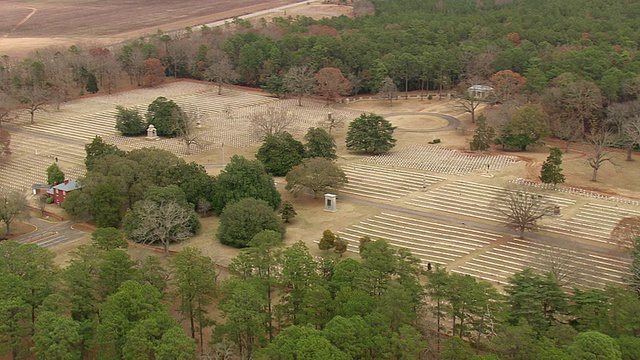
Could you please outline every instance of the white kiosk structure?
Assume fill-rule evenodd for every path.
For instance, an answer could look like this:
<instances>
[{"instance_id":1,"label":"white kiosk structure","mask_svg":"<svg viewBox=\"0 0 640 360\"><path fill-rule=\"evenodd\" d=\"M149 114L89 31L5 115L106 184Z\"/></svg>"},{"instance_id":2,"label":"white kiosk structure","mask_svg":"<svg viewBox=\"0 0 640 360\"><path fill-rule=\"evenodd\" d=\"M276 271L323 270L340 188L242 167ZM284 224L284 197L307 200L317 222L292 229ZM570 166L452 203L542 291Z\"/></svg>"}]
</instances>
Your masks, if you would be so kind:
<instances>
[{"instance_id":1,"label":"white kiosk structure","mask_svg":"<svg viewBox=\"0 0 640 360\"><path fill-rule=\"evenodd\" d=\"M325 199L325 206L324 210L327 211L332 212L336 212L337 210L337 195L333 194L328 194L328 193L324 195Z\"/></svg>"}]
</instances>

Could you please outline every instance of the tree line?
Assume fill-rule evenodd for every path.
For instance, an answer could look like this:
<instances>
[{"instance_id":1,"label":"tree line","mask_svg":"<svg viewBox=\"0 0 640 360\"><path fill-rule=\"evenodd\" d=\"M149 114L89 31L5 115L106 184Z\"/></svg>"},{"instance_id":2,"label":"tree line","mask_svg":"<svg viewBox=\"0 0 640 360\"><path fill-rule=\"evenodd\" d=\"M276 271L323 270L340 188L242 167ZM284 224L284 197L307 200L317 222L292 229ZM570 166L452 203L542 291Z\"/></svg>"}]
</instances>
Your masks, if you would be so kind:
<instances>
[{"instance_id":1,"label":"tree line","mask_svg":"<svg viewBox=\"0 0 640 360\"><path fill-rule=\"evenodd\" d=\"M316 20L306 17L283 17L254 24L239 20L217 29L204 27L196 31L188 29L178 34L158 33L116 48L104 48L72 46L68 49L42 49L25 59L3 58L0 68L1 109L17 102L33 115L46 103L57 104L80 93L114 89L121 74L128 76L132 84L153 86L166 76L210 80L221 85L228 82L263 87L277 94L305 95L314 90L331 100L338 94L377 93L388 77L402 90L445 89L474 80L488 82L493 74L508 70L527 78L525 90L533 96L543 93L559 75L570 73L599 87L607 104L635 99L638 87L637 30L633 24L637 5L618 0L603 5L585 0L568 1L560 5L553 1L488 1L479 3L468 0L459 2L432 0L400 7L393 1L362 1L354 3L356 18L341 17ZM363 8L373 8L375 12L358 12ZM315 81L318 87L309 88L309 81ZM547 14L544 20L535 14Z\"/></svg>"},{"instance_id":2,"label":"tree line","mask_svg":"<svg viewBox=\"0 0 640 360\"><path fill-rule=\"evenodd\" d=\"M425 269L408 250L391 248L384 240L360 239L360 259L338 257L329 253L314 258L303 241L284 248L279 233L267 229L255 235L248 246L229 263L229 275L222 279L215 263L196 249L187 247L168 259L151 255L137 262L127 253L123 233L110 227L94 231L91 243L77 248L65 269L54 265L54 253L35 245L5 241L0 244L0 352L16 358L115 359L193 359L198 358L239 359L426 359L636 359L640 353L639 327L635 315L640 308L635 271L627 286L564 291L569 284L556 271L541 272L526 269L510 277L502 293L490 284L437 267ZM633 252L634 266L638 259L638 246Z\"/></svg>"}]
</instances>

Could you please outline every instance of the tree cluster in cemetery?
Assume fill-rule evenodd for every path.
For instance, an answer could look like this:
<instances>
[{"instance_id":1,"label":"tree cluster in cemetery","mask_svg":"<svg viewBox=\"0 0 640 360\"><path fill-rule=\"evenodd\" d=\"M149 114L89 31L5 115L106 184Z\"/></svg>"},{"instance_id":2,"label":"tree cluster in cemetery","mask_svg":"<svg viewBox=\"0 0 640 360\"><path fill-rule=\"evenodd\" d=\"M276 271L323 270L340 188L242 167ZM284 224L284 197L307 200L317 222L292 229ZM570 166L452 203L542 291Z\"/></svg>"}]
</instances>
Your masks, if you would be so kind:
<instances>
[{"instance_id":1,"label":"tree cluster in cemetery","mask_svg":"<svg viewBox=\"0 0 640 360\"><path fill-rule=\"evenodd\" d=\"M220 215L220 222L216 234L217 239L223 244L238 248L247 247L255 236L259 233L265 230L270 230L279 234L280 238L284 237L285 231L283 223L278 217L272 207L263 200L257 200L253 198L245 198L235 202L231 203L226 206Z\"/></svg>"},{"instance_id":2,"label":"tree cluster in cemetery","mask_svg":"<svg viewBox=\"0 0 640 360\"><path fill-rule=\"evenodd\" d=\"M186 146L186 153L191 155L192 145L198 146L200 135L197 128L199 127L201 119L198 111L185 111L172 100L167 99L164 97L159 97L147 106L147 110L144 119L136 108L126 108L122 106L116 106L117 111L115 128L124 136L138 136L146 133L151 125L156 129L153 135L169 137L178 137Z\"/></svg>"},{"instance_id":3,"label":"tree cluster in cemetery","mask_svg":"<svg viewBox=\"0 0 640 360\"><path fill-rule=\"evenodd\" d=\"M554 274L525 270L508 279L504 297L486 283L436 267L427 273L424 286L419 280L421 264L405 250L394 249L382 240L361 242L361 259L337 259L332 255L315 260L302 242L282 249L278 231L261 229L243 245L248 247L229 266L233 274L218 287L214 264L195 249L187 249L173 257L168 271L155 256L136 263L123 249L120 234L110 230L95 234L92 245L80 247L63 270L55 266L52 252L34 245L3 241L0 245L0 354L48 359L117 358L195 359L209 327L213 331L209 348L244 358L423 358L434 340L442 357L488 359L639 359L638 249L632 250L632 273L627 286L565 291ZM0 61L0 122L11 118L3 108L22 109L32 124L44 110L86 91L111 91L122 70L133 84L153 86L168 76L213 80L220 86L228 82L254 86L270 83L299 98L316 91L330 102L342 94L379 91L385 79L403 80L405 90L448 91L472 75L495 87L497 99L503 106L526 95L531 104L523 106L498 131L501 145L522 150L539 143L548 131L568 144L588 137L592 150L588 161L595 181L599 167L612 160L610 146L635 147L632 107L640 88L637 49L637 2L551 1L369 1L357 2L359 18L277 18L258 30L239 20L235 32L222 34L207 28L178 36L160 34L125 45L114 51L102 47L46 49L18 62L4 56ZM209 177L200 165L187 163L166 152L148 149L124 152L98 138L86 146L88 171L81 190L70 193L63 207L77 216L89 216L99 226L118 226L127 212L138 223L157 212L165 195L171 197L170 207L185 209L185 198L192 212L162 243L178 240L196 207L224 214L231 206L253 201L261 203L268 220L281 201L272 180L260 162L236 157L217 178ZM515 191L505 197L509 226L523 233L534 228L547 207L539 197ZM20 217L21 200L3 193L0 214L6 226ZM356 135L353 151L386 152L394 145L390 134L381 146L362 141L380 136ZM279 124L266 124L261 136L287 130ZM452 339L442 342L428 336L430 330L447 333ZM162 117L171 105L166 99L153 109ZM174 320L167 309L173 301L181 316ZM436 318L435 325L421 321L428 312ZM292 78L310 81L295 89ZM210 315L215 309L221 318L215 325ZM7 142L0 128L0 150ZM309 66L296 74L293 68L302 64ZM311 89L311 75L321 86ZM188 336L178 321L186 320ZM236 217L240 223L254 214ZM471 355L481 349L490 355ZM301 184L315 192L313 183ZM478 150L488 144L480 138ZM543 128L547 116L550 130Z\"/></svg>"},{"instance_id":4,"label":"tree cluster in cemetery","mask_svg":"<svg viewBox=\"0 0 640 360\"><path fill-rule=\"evenodd\" d=\"M288 132L284 131L266 137L262 145L259 149L256 155L256 159L263 163L266 171L275 176L284 176L294 167L301 163L305 156L305 148L303 144L297 140Z\"/></svg>"},{"instance_id":5,"label":"tree cluster in cemetery","mask_svg":"<svg viewBox=\"0 0 640 360\"><path fill-rule=\"evenodd\" d=\"M172 100L167 99L164 97L159 97L147 107L146 120L149 125L153 124L157 131L157 136L176 137L181 133L185 127L185 115L182 109Z\"/></svg>"},{"instance_id":6,"label":"tree cluster in cemetery","mask_svg":"<svg viewBox=\"0 0 640 360\"><path fill-rule=\"evenodd\" d=\"M87 163L92 165L83 179L79 179L83 186L80 190L69 193L62 206L65 210L76 217L89 218L99 227L118 227L127 211L134 217L133 213L142 214L153 223L148 217L180 218L188 222L188 233L192 235L197 229L197 219L194 212L201 210L198 206L205 207L213 201L215 179L207 174L203 166L193 163L187 163L167 151L147 148L125 152L112 145L105 143L97 136L87 147ZM134 221L130 217L129 222L140 226L139 217ZM170 214L160 215L170 208L176 210ZM157 242L162 240L152 236ZM176 238L184 238L176 234Z\"/></svg>"},{"instance_id":7,"label":"tree cluster in cemetery","mask_svg":"<svg viewBox=\"0 0 640 360\"><path fill-rule=\"evenodd\" d=\"M275 210L281 204L281 197L276 188L272 176L267 174L263 165L259 160L248 160L242 156L234 155L231 160L216 178L216 185L211 204L214 212L220 214L228 204L239 201L245 198L251 198L265 201L271 209Z\"/></svg>"},{"instance_id":8,"label":"tree cluster in cemetery","mask_svg":"<svg viewBox=\"0 0 640 360\"><path fill-rule=\"evenodd\" d=\"M346 146L348 150L370 154L378 154L387 152L395 146L396 140L393 136L393 133L396 128L387 120L381 116L373 114L362 114L350 123L346 139Z\"/></svg>"},{"instance_id":9,"label":"tree cluster in cemetery","mask_svg":"<svg viewBox=\"0 0 640 360\"><path fill-rule=\"evenodd\" d=\"M316 158L320 158L328 160L334 160L337 158L336 151L336 146L334 138L322 128L312 128L308 129L304 137L305 142L304 144L297 140L289 133L285 131L276 133L272 135L267 136L256 154L256 159L263 163L266 171L275 176L284 176L295 167L303 163L304 159Z\"/></svg>"},{"instance_id":10,"label":"tree cluster in cemetery","mask_svg":"<svg viewBox=\"0 0 640 360\"><path fill-rule=\"evenodd\" d=\"M514 149L525 151L528 146L539 146L544 144L543 139L550 135L548 123L548 116L540 106L526 105L517 109L509 121L505 122L498 130L496 143L501 145L505 148Z\"/></svg>"}]
</instances>

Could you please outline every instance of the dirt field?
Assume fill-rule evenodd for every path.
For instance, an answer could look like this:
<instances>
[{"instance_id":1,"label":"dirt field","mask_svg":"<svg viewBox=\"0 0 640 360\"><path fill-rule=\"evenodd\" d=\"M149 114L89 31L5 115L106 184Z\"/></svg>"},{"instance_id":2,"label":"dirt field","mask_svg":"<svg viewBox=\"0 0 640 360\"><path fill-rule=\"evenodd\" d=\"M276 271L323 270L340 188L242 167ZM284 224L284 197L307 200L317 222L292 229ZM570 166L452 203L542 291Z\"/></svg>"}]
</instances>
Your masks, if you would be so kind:
<instances>
[{"instance_id":1,"label":"dirt field","mask_svg":"<svg viewBox=\"0 0 640 360\"><path fill-rule=\"evenodd\" d=\"M69 46L73 44L91 44L107 46L154 33L158 30L168 31L177 30L250 14L261 17L304 15L314 17L332 16L350 12L348 7L329 4L323 4L313 1L303 3L299 6L289 7L285 10L280 7L296 3L296 0L219 0L213 5L209 2L193 0L182 0L177 7L175 1L165 0L152 1L86 0L44 1L10 0L0 2L0 55L8 55L14 57L22 57L37 49L52 46Z\"/></svg>"}]
</instances>

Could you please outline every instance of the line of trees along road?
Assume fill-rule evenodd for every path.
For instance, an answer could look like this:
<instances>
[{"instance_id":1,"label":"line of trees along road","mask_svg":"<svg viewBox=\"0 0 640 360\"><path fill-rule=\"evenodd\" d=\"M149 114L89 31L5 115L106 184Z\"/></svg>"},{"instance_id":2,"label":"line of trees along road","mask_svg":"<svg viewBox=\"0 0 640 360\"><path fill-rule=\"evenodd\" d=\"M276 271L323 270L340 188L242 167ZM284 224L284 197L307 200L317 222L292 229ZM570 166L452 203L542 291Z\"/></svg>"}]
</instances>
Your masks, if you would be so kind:
<instances>
[{"instance_id":1,"label":"line of trees along road","mask_svg":"<svg viewBox=\"0 0 640 360\"><path fill-rule=\"evenodd\" d=\"M96 231L91 244L80 246L64 269L54 265L54 253L37 245L3 241L0 245L0 352L12 358L63 359L188 359L205 358L224 359L530 359L637 359L640 354L640 326L635 315L640 311L636 271L628 286L614 286L603 289L575 289L568 293L562 288L570 279L559 280L553 273L526 269L509 278L502 294L489 283L479 282L470 276L451 273L436 265L427 272L407 250L395 249L382 240L362 239L360 258L341 258L331 252L315 259L302 241L283 248L280 233L268 230L255 235L248 247L231 261L228 274L223 281L214 262L195 248L185 248L169 259L153 255L135 262L126 251L122 233L112 228ZM446 340L433 335L437 332L450 334ZM633 253L635 266L639 259L637 246Z\"/></svg>"}]
</instances>

